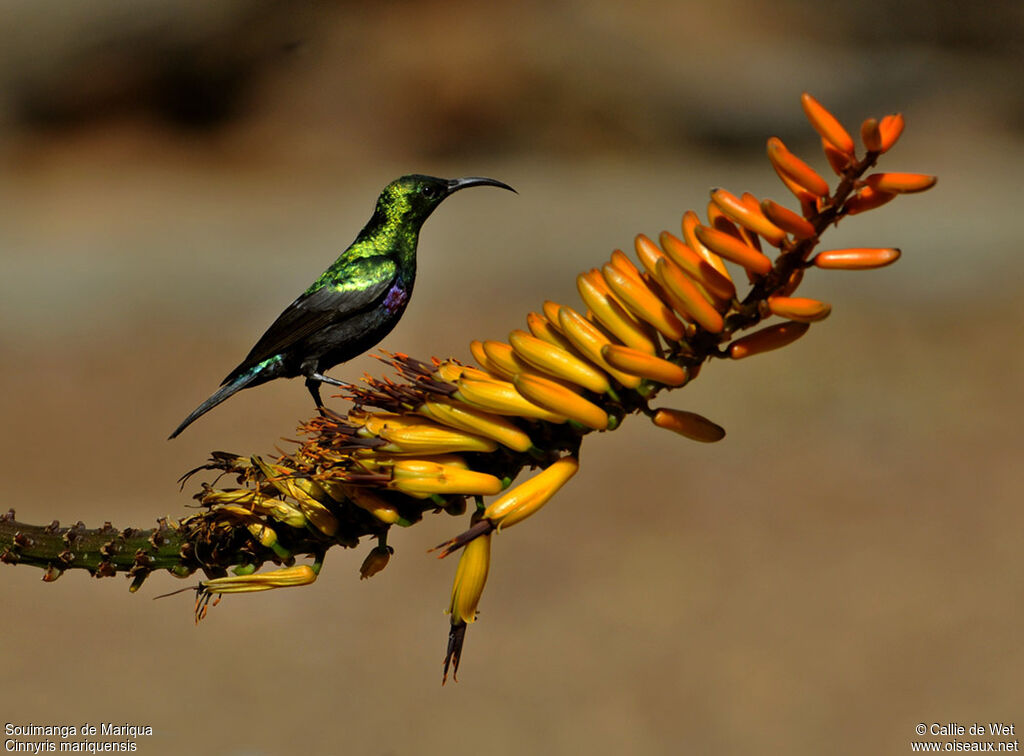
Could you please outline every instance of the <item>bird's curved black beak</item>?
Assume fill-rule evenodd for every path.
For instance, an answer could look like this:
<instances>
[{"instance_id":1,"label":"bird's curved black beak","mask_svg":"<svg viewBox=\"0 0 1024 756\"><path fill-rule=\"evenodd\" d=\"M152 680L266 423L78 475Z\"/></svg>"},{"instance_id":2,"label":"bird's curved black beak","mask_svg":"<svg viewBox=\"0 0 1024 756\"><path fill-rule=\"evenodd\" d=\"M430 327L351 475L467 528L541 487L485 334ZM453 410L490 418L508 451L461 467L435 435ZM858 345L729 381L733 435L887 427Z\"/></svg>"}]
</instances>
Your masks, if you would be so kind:
<instances>
[{"instance_id":1,"label":"bird's curved black beak","mask_svg":"<svg viewBox=\"0 0 1024 756\"><path fill-rule=\"evenodd\" d=\"M500 181L491 178L481 177L466 177L453 179L448 181L448 195L465 188L476 186L493 186L501 188L517 193L512 187Z\"/></svg>"}]
</instances>

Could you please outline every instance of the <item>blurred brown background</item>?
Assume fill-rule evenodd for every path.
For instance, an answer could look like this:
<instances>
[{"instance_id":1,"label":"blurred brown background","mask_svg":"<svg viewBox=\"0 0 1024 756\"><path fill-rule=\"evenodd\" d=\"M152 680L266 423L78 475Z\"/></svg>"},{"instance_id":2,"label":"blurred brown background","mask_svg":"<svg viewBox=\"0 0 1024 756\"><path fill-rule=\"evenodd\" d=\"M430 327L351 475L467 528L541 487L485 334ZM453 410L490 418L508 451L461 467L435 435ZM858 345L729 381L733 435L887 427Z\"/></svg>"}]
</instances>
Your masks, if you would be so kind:
<instances>
[{"instance_id":1,"label":"blurred brown background","mask_svg":"<svg viewBox=\"0 0 1024 756\"><path fill-rule=\"evenodd\" d=\"M191 504L174 480L214 449L267 453L312 409L301 383L282 381L240 394L168 444L167 432L220 381L280 310L354 238L384 183L405 172L500 177L521 193L461 193L428 221L421 239L419 283L408 314L384 346L421 355L467 356L470 338L502 338L545 299L575 300L573 277L640 233L676 230L683 209L703 209L712 185L789 200L763 156L764 139L775 133L825 170L797 97L809 89L854 129L863 117L902 110L909 128L883 167L940 174L938 188L853 219L826 238L829 246L901 246L905 259L879 273L810 273L802 292L834 303L834 315L791 348L744 363L709 365L700 381L662 403L701 411L729 429L724 443L702 447L634 420L585 444L581 474L542 514L498 539L479 621L469 632L460 684L439 688L453 561L439 562L423 552L462 524L442 515L392 537L397 553L384 574L359 582L360 553L333 551L315 587L227 599L193 628L190 596L148 600L183 584L158 574L132 597L123 578L96 581L79 572L42 586L38 569L0 567L0 720L16 724L146 723L157 732L137 742L140 754L700 753L907 754L917 722L1024 722L1021 553L1021 264L1018 171L1023 165L1022 5L1008 0L971 12L958 2L529 2L495 8L465 0L367 3L6 0L0 15L0 395L3 502L27 521L146 526ZM365 357L333 371L351 380L379 366Z\"/></svg>"}]
</instances>

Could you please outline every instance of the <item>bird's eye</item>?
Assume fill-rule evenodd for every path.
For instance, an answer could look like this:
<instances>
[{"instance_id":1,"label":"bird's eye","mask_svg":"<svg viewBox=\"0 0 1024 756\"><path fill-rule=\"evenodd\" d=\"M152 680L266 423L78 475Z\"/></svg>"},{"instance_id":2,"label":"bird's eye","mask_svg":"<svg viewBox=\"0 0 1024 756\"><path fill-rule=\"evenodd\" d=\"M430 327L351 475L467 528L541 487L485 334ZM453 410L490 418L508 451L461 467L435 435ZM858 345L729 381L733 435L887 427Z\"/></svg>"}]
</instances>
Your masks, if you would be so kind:
<instances>
[{"instance_id":1,"label":"bird's eye","mask_svg":"<svg viewBox=\"0 0 1024 756\"><path fill-rule=\"evenodd\" d=\"M433 199L437 194L437 188L430 184L426 184L421 187L420 191L425 197L429 199Z\"/></svg>"}]
</instances>

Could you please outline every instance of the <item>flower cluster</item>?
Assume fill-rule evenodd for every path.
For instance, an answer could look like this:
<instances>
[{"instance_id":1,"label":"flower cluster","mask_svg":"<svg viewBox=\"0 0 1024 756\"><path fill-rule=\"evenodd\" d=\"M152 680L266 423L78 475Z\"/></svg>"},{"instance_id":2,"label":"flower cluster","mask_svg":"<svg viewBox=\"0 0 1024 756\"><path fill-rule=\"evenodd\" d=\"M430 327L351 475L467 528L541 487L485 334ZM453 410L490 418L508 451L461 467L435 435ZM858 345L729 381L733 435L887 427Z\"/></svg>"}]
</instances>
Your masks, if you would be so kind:
<instances>
[{"instance_id":1,"label":"flower cluster","mask_svg":"<svg viewBox=\"0 0 1024 756\"><path fill-rule=\"evenodd\" d=\"M822 232L843 218L881 206L898 195L930 189L936 178L921 174L868 172L899 138L905 124L899 114L867 119L861 127L862 155L847 130L809 94L802 95L802 106L838 179L836 189L774 136L766 144L769 161L800 209L716 187L703 216L685 211L678 233L662 232L656 241L641 233L634 240L635 261L617 249L604 264L576 277L582 306L546 302L504 340L473 341L474 367L451 359L424 362L402 354L385 354L395 375L344 387L353 407L344 415L325 409L300 427L304 440L272 461L217 452L204 468L237 475L240 488L206 486L195 496L205 510L171 526L182 541L178 574L204 569L209 578L200 584L196 619L205 615L210 597L312 583L331 545L355 546L366 535L378 541L360 568L364 579L384 569L393 551L387 542L391 526L407 527L432 510L461 516L473 502L468 529L436 548L442 558L461 549L449 609L451 624L444 672L457 671L467 624L473 623L489 571L492 536L534 515L578 472L581 441L591 432L615 430L628 414L645 414L655 425L700 442L718 442L726 431L694 412L650 405L660 391L686 386L710 359L741 359L790 344L831 313L830 304L795 295L808 268L858 270L882 267L899 259L898 248L817 250ZM157 562L134 566L137 585ZM257 575L256 570L268 560L284 567ZM517 475L532 467L540 471L513 487ZM294 565L299 554L313 555L313 565ZM740 336L771 317L781 320Z\"/></svg>"}]
</instances>

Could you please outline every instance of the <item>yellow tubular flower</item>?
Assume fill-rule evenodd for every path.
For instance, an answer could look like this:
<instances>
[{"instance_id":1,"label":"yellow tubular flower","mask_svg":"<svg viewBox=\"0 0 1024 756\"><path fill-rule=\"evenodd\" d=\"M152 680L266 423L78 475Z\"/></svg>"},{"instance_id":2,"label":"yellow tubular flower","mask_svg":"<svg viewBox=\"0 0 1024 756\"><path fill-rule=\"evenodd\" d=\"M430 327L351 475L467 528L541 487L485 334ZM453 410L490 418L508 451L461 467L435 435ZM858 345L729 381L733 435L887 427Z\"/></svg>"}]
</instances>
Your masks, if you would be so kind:
<instances>
[{"instance_id":1,"label":"yellow tubular flower","mask_svg":"<svg viewBox=\"0 0 1024 756\"><path fill-rule=\"evenodd\" d=\"M736 295L736 289L730 278L720 272L696 252L686 243L667 231L663 231L659 236L659 241L671 262L680 267L706 295L707 299L713 303L718 310L728 309L728 304Z\"/></svg>"},{"instance_id":2,"label":"yellow tubular flower","mask_svg":"<svg viewBox=\"0 0 1024 756\"><path fill-rule=\"evenodd\" d=\"M452 396L468 404L496 414L536 419L558 424L566 421L565 417L552 412L529 401L520 394L512 383L501 381L485 381L462 378L458 382L459 390Z\"/></svg>"},{"instance_id":3,"label":"yellow tubular flower","mask_svg":"<svg viewBox=\"0 0 1024 756\"><path fill-rule=\"evenodd\" d=\"M611 366L607 362L601 355L601 347L612 342L601 331L572 308L562 307L559 312L560 324L565 335L581 353L625 387L631 389L637 388L641 381L638 377L617 370Z\"/></svg>"},{"instance_id":4,"label":"yellow tubular flower","mask_svg":"<svg viewBox=\"0 0 1024 756\"><path fill-rule=\"evenodd\" d=\"M724 278L731 284L732 279L722 259L704 245L696 235L696 228L701 224L697 213L690 210L683 214L682 226L683 237L687 245ZM718 295L717 290L712 290ZM698 280L703 283L703 279ZM732 292L735 293L735 287Z\"/></svg>"},{"instance_id":5,"label":"yellow tubular flower","mask_svg":"<svg viewBox=\"0 0 1024 756\"><path fill-rule=\"evenodd\" d=\"M478 380L494 380L493 376L477 368L470 366L465 366L451 360L449 360L440 364L433 375L440 380L446 381L454 383L461 377L466 377Z\"/></svg>"},{"instance_id":6,"label":"yellow tubular flower","mask_svg":"<svg viewBox=\"0 0 1024 756\"><path fill-rule=\"evenodd\" d=\"M450 465L422 460L401 460L394 463L390 486L409 495L426 497L435 494L492 495L502 491L502 481L491 474L477 472Z\"/></svg>"},{"instance_id":7,"label":"yellow tubular flower","mask_svg":"<svg viewBox=\"0 0 1024 756\"><path fill-rule=\"evenodd\" d=\"M815 322L825 319L831 313L831 305L813 299L798 297L772 296L767 299L767 305L770 311L774 315L801 322Z\"/></svg>"},{"instance_id":8,"label":"yellow tubular flower","mask_svg":"<svg viewBox=\"0 0 1024 756\"><path fill-rule=\"evenodd\" d=\"M562 306L550 300L545 300L542 306L543 314L556 330L560 330L559 319L559 313Z\"/></svg>"},{"instance_id":9,"label":"yellow tubular flower","mask_svg":"<svg viewBox=\"0 0 1024 756\"><path fill-rule=\"evenodd\" d=\"M609 344L602 348L602 356L612 365L618 369L644 378L662 383L669 386L681 386L686 382L688 377L686 369L667 360L624 346Z\"/></svg>"},{"instance_id":10,"label":"yellow tubular flower","mask_svg":"<svg viewBox=\"0 0 1024 756\"><path fill-rule=\"evenodd\" d=\"M487 377L492 380L500 380L509 381L514 373L505 369L500 365L493 361L487 351L485 341L473 340L470 344L470 348L474 359L480 367L484 370Z\"/></svg>"},{"instance_id":11,"label":"yellow tubular flower","mask_svg":"<svg viewBox=\"0 0 1024 756\"><path fill-rule=\"evenodd\" d=\"M537 338L555 346L571 351L572 347L570 343L561 333L559 329L546 317L534 312L527 314L527 323L530 333Z\"/></svg>"},{"instance_id":12,"label":"yellow tubular flower","mask_svg":"<svg viewBox=\"0 0 1024 756\"><path fill-rule=\"evenodd\" d=\"M679 266L669 259L663 259L658 262L657 270L660 277L667 290L673 293L680 306L703 328L712 333L720 333L724 327L724 320L722 316L710 301L704 297L699 289L684 272Z\"/></svg>"},{"instance_id":13,"label":"yellow tubular flower","mask_svg":"<svg viewBox=\"0 0 1024 756\"><path fill-rule=\"evenodd\" d=\"M483 351L489 364L501 371L503 379L509 380L522 370L523 365L515 360L515 356L510 345L505 343L492 340L487 340L482 343Z\"/></svg>"},{"instance_id":14,"label":"yellow tubular flower","mask_svg":"<svg viewBox=\"0 0 1024 756\"><path fill-rule=\"evenodd\" d=\"M229 576L202 581L201 585L206 594L227 594L256 592L280 588L304 586L315 582L317 575L315 570L308 565L297 565L292 567L284 568L264 573L240 576Z\"/></svg>"},{"instance_id":15,"label":"yellow tubular flower","mask_svg":"<svg viewBox=\"0 0 1024 756\"><path fill-rule=\"evenodd\" d=\"M595 430L605 430L608 426L608 416L606 412L593 403L557 382L537 376L519 373L514 380L514 384L518 391L534 403Z\"/></svg>"},{"instance_id":16,"label":"yellow tubular flower","mask_svg":"<svg viewBox=\"0 0 1024 756\"><path fill-rule=\"evenodd\" d=\"M524 361L540 371L581 386L595 393L606 393L610 386L606 375L592 365L580 359L570 352L517 329L510 333L509 340L516 354Z\"/></svg>"},{"instance_id":17,"label":"yellow tubular flower","mask_svg":"<svg viewBox=\"0 0 1024 756\"><path fill-rule=\"evenodd\" d=\"M486 533L469 542L462 551L456 571L448 613L450 614L453 624L457 622L470 623L475 622L477 609L488 575L490 559L491 533Z\"/></svg>"},{"instance_id":18,"label":"yellow tubular flower","mask_svg":"<svg viewBox=\"0 0 1024 756\"><path fill-rule=\"evenodd\" d=\"M657 345L648 336L641 325L632 315L623 308L608 288L600 272L595 269L577 276L577 288L584 302L594 314L595 318L613 334L624 343L638 349L654 354L657 350Z\"/></svg>"},{"instance_id":19,"label":"yellow tubular flower","mask_svg":"<svg viewBox=\"0 0 1024 756\"><path fill-rule=\"evenodd\" d=\"M419 407L419 411L437 421L451 427L471 432L493 440L513 450L523 452L532 446L531 438L512 421L500 416L479 410L462 403L454 403L438 400L429 400Z\"/></svg>"},{"instance_id":20,"label":"yellow tubular flower","mask_svg":"<svg viewBox=\"0 0 1024 756\"><path fill-rule=\"evenodd\" d=\"M686 333L685 326L676 316L643 282L639 276L634 279L623 273L616 267L607 263L602 269L602 274L613 292L622 299L633 313L643 320L651 324L670 341L681 341Z\"/></svg>"},{"instance_id":21,"label":"yellow tubular flower","mask_svg":"<svg viewBox=\"0 0 1024 756\"><path fill-rule=\"evenodd\" d=\"M385 428L379 434L380 438L392 442L377 451L404 454L440 454L456 452L491 452L497 448L496 441L462 431L430 424L424 424L393 428Z\"/></svg>"},{"instance_id":22,"label":"yellow tubular flower","mask_svg":"<svg viewBox=\"0 0 1024 756\"><path fill-rule=\"evenodd\" d=\"M532 478L509 491L493 502L485 509L483 516L496 524L499 530L522 521L543 507L578 471L579 463L577 457L569 456L557 460Z\"/></svg>"},{"instance_id":23,"label":"yellow tubular flower","mask_svg":"<svg viewBox=\"0 0 1024 756\"><path fill-rule=\"evenodd\" d=\"M488 358L489 362L508 376L507 380L512 381L519 374L530 374L553 379L562 384L567 388L577 392L579 388L575 383L567 383L550 374L545 375L537 370L508 344L503 342L489 340L484 342L484 350Z\"/></svg>"}]
</instances>

